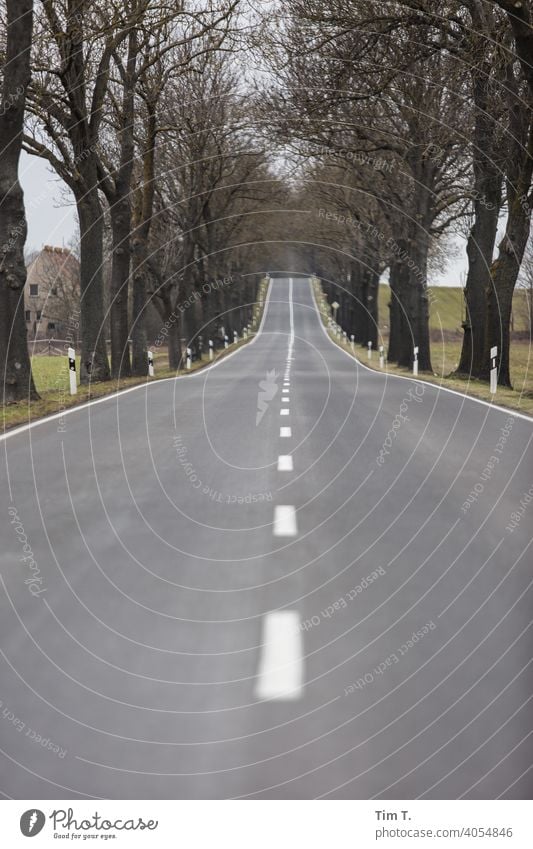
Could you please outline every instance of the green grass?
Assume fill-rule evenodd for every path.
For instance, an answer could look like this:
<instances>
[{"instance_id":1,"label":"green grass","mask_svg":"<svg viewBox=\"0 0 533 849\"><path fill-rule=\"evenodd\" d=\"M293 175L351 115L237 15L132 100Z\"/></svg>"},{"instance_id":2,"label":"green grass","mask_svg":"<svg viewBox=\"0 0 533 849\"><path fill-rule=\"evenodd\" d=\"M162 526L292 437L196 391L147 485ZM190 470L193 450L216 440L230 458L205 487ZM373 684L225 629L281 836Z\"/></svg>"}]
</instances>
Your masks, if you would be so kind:
<instances>
[{"instance_id":1,"label":"green grass","mask_svg":"<svg viewBox=\"0 0 533 849\"><path fill-rule=\"evenodd\" d=\"M3 430L54 414L94 399L134 386L193 372L208 365L210 361L208 355L192 363L190 370L182 369L178 371L169 369L167 354L162 352L154 356L155 378L134 377L93 383L89 385L79 385L77 394L72 397L69 393L69 378L66 357L41 355L32 358L32 369L37 390L40 396L38 401L25 401L3 407ZM215 359L220 359L248 342L252 336L246 340L240 340L237 344L216 352ZM79 374L79 358L77 358L77 369Z\"/></svg>"},{"instance_id":2,"label":"green grass","mask_svg":"<svg viewBox=\"0 0 533 849\"><path fill-rule=\"evenodd\" d=\"M166 350L154 353L154 362L155 378L136 377L92 383L88 386L80 385L75 396L69 395L69 376L66 356L37 355L32 357L32 370L37 391L41 398L37 401L26 400L3 407L3 431L46 416L58 413L96 398L111 394L116 391L166 378L172 378L182 374L187 374L209 365L210 361L207 352L202 359L193 362L190 370L183 369L179 371L169 369ZM254 334L246 339L240 339L237 345L231 344L227 350L223 349L215 352L215 360L223 358L252 339ZM258 304L254 311L253 327L258 327L261 317L261 311ZM262 281L259 290L259 297L264 299L266 292L266 281ZM77 372L79 375L79 357L76 357Z\"/></svg>"},{"instance_id":3,"label":"green grass","mask_svg":"<svg viewBox=\"0 0 533 849\"><path fill-rule=\"evenodd\" d=\"M431 346L433 373L419 373L420 378L489 402L495 403L533 416L533 368L531 346L528 339L516 339L512 341L510 362L513 390L499 387L493 399L487 383L460 378L452 374L459 362L462 335L461 324L457 317L462 298L462 289L447 287L434 287L430 317L430 325L433 330ZM386 347L388 339L387 317L390 294L388 286L381 286L379 294L380 330ZM524 292L518 292L515 297L515 330L527 328L527 304ZM366 349L356 346L354 355L367 365L379 371L379 357L375 354L370 362L367 358ZM315 285L315 291L322 316L326 323L330 311L321 289ZM410 371L386 362L384 370L387 374L408 375ZM331 336L334 342L352 353L350 344ZM440 328L448 332L440 334Z\"/></svg>"},{"instance_id":4,"label":"green grass","mask_svg":"<svg viewBox=\"0 0 533 849\"><path fill-rule=\"evenodd\" d=\"M461 324L464 317L464 305L463 290L459 287L432 286L430 290L430 327L434 339L442 331L446 331L445 335L455 334L462 339L462 329ZM528 306L526 292L522 290L515 290L513 305L513 328L515 332L525 332L529 330ZM379 324L381 332L385 335L388 329L389 317L389 305L391 294L388 285L380 285L378 297Z\"/></svg>"}]
</instances>

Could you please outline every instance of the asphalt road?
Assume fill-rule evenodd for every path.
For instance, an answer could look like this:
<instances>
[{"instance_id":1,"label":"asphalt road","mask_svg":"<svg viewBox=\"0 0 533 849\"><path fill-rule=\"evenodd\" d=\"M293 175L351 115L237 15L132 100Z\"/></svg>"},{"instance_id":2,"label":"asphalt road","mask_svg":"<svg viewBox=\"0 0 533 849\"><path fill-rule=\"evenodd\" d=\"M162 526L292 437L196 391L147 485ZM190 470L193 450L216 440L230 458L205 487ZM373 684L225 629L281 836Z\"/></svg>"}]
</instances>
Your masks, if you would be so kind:
<instances>
[{"instance_id":1,"label":"asphalt road","mask_svg":"<svg viewBox=\"0 0 533 849\"><path fill-rule=\"evenodd\" d=\"M531 798L533 779L532 556L529 546L533 507L531 421L425 384L370 372L331 342L321 326L308 279L272 283L262 331L252 343L205 372L140 388L13 435L3 441L4 481L1 488L0 697L1 790L5 797L35 799L74 798Z\"/></svg>"}]
</instances>

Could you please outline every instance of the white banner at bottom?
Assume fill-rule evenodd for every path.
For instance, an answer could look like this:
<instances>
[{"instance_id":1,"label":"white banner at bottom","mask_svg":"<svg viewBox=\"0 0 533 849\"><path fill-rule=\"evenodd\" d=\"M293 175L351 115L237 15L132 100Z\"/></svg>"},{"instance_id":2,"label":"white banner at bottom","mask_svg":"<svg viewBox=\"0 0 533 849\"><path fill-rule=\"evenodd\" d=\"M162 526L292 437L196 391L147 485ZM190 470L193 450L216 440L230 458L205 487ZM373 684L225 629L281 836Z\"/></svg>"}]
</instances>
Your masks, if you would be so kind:
<instances>
[{"instance_id":1,"label":"white banner at bottom","mask_svg":"<svg viewBox=\"0 0 533 849\"><path fill-rule=\"evenodd\" d=\"M59 846L69 841L81 845L129 847L177 847L249 849L267 849L297 846L306 849L323 849L332 845L362 849L373 846L385 847L462 847L528 849L532 846L531 803L526 801L388 801L380 804L372 801L283 801L276 800L222 801L123 800L118 801L8 801L0 802L0 829L3 847L28 846L28 838L36 837L35 847Z\"/></svg>"}]
</instances>

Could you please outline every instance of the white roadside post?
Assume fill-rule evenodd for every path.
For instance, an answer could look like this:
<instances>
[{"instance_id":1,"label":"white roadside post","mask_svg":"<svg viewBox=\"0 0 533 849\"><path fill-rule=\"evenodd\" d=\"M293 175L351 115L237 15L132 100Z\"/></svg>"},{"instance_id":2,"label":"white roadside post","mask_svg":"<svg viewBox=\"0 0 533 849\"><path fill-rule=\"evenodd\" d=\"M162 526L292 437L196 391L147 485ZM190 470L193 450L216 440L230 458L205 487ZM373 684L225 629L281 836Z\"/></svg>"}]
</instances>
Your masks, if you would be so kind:
<instances>
[{"instance_id":1,"label":"white roadside post","mask_svg":"<svg viewBox=\"0 0 533 849\"><path fill-rule=\"evenodd\" d=\"M384 348L381 344L381 346L379 346L379 362L380 368L384 368Z\"/></svg>"},{"instance_id":2,"label":"white roadside post","mask_svg":"<svg viewBox=\"0 0 533 849\"><path fill-rule=\"evenodd\" d=\"M343 331L343 338L346 343L347 340L347 332L345 331Z\"/></svg>"},{"instance_id":3,"label":"white roadside post","mask_svg":"<svg viewBox=\"0 0 533 849\"><path fill-rule=\"evenodd\" d=\"M234 331L234 344L237 344L238 340L238 336L237 331Z\"/></svg>"},{"instance_id":4,"label":"white roadside post","mask_svg":"<svg viewBox=\"0 0 533 849\"><path fill-rule=\"evenodd\" d=\"M355 339L354 334L351 334L350 338L351 342L351 347L353 353L354 351L354 343Z\"/></svg>"},{"instance_id":5,"label":"white roadside post","mask_svg":"<svg viewBox=\"0 0 533 849\"><path fill-rule=\"evenodd\" d=\"M76 362L75 359L75 351L72 347L68 348L69 376L70 394L73 395L77 394Z\"/></svg>"},{"instance_id":6,"label":"white roadside post","mask_svg":"<svg viewBox=\"0 0 533 849\"><path fill-rule=\"evenodd\" d=\"M153 351L149 350L148 353L148 373L150 377L154 377Z\"/></svg>"},{"instance_id":7,"label":"white roadside post","mask_svg":"<svg viewBox=\"0 0 533 849\"><path fill-rule=\"evenodd\" d=\"M228 348L229 340L227 335L224 335L224 346L226 350Z\"/></svg>"},{"instance_id":8,"label":"white roadside post","mask_svg":"<svg viewBox=\"0 0 533 849\"><path fill-rule=\"evenodd\" d=\"M491 364L490 373L490 393L493 395L497 392L497 360L498 350L497 346L493 346L490 351Z\"/></svg>"},{"instance_id":9,"label":"white roadside post","mask_svg":"<svg viewBox=\"0 0 533 849\"><path fill-rule=\"evenodd\" d=\"M413 375L418 375L418 359L419 347L415 345L414 349L413 370Z\"/></svg>"},{"instance_id":10,"label":"white roadside post","mask_svg":"<svg viewBox=\"0 0 533 849\"><path fill-rule=\"evenodd\" d=\"M209 358L211 362L213 359L213 341L211 338L209 341Z\"/></svg>"},{"instance_id":11,"label":"white roadside post","mask_svg":"<svg viewBox=\"0 0 533 849\"><path fill-rule=\"evenodd\" d=\"M372 341L369 341L368 344L368 360L371 360L372 358Z\"/></svg>"},{"instance_id":12,"label":"white roadside post","mask_svg":"<svg viewBox=\"0 0 533 849\"><path fill-rule=\"evenodd\" d=\"M186 368L189 370L191 367L192 356L192 352L190 347L187 347L186 354Z\"/></svg>"},{"instance_id":13,"label":"white roadside post","mask_svg":"<svg viewBox=\"0 0 533 849\"><path fill-rule=\"evenodd\" d=\"M337 302L335 301L331 304L331 308L334 314L333 317L335 324L337 320L337 312L340 306L341 305Z\"/></svg>"}]
</instances>

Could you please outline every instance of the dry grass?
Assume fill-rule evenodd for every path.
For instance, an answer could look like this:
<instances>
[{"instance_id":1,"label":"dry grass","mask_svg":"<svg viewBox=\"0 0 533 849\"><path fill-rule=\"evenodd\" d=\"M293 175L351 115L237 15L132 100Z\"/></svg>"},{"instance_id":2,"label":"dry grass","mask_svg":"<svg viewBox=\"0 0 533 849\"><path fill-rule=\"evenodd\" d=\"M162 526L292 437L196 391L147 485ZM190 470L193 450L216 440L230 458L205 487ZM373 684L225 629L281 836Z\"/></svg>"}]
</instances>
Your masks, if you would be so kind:
<instances>
[{"instance_id":1,"label":"dry grass","mask_svg":"<svg viewBox=\"0 0 533 849\"><path fill-rule=\"evenodd\" d=\"M32 370L36 387L41 399L37 401L27 400L3 407L3 431L7 430L79 405L91 400L109 395L121 390L159 380L190 374L209 365L209 354L191 364L191 369L172 370L168 368L167 354L164 349L154 353L155 378L130 378L92 383L88 386L79 386L76 396L69 395L69 376L66 356L39 355L32 357ZM260 302L264 302L268 285L264 278L259 285L258 301L253 311L252 329L258 327L262 317ZM249 342L255 334L255 329L247 339L240 339L237 345L231 344L228 349L222 349L215 352L214 362L219 360ZM79 358L77 358L77 371L79 374Z\"/></svg>"},{"instance_id":2,"label":"dry grass","mask_svg":"<svg viewBox=\"0 0 533 849\"><path fill-rule=\"evenodd\" d=\"M192 363L190 370L172 370L167 367L167 355L163 352L154 356L155 378L127 378L79 386L76 396L69 395L69 379L66 358L58 356L40 356L32 358L32 368L37 390L41 396L39 401L27 401L5 406L3 410L3 431L35 420L110 394L135 386L164 379L190 374L210 364L208 356ZM216 352L214 360L218 360L245 344L253 337L240 341L236 344Z\"/></svg>"},{"instance_id":3,"label":"dry grass","mask_svg":"<svg viewBox=\"0 0 533 849\"><path fill-rule=\"evenodd\" d=\"M459 312L461 291L441 286L433 300L431 313L431 325L434 332L438 327L449 332L441 334L433 332L432 337L437 336L437 341L431 341L431 352L433 373L420 373L419 378L453 390L533 416L533 378L531 356L531 345L529 340L513 340L511 348L511 375L513 389L499 387L494 398L490 393L488 384L480 381L457 377L453 373L458 364L461 349L460 316ZM370 367L380 371L378 354L374 352L372 361L367 360L367 350L356 346L354 356ZM329 309L321 289L317 286L315 290L323 320L327 320ZM386 362L383 371L389 374L407 376L411 371ZM380 287L380 303L381 315L387 315L386 307L389 299L388 287ZM332 341L352 354L351 345L331 334ZM388 328L380 320L380 327L385 347L388 340ZM520 302L525 293L518 293L519 307L525 306ZM515 316L515 330L518 321ZM455 328L458 332L453 334Z\"/></svg>"}]
</instances>

